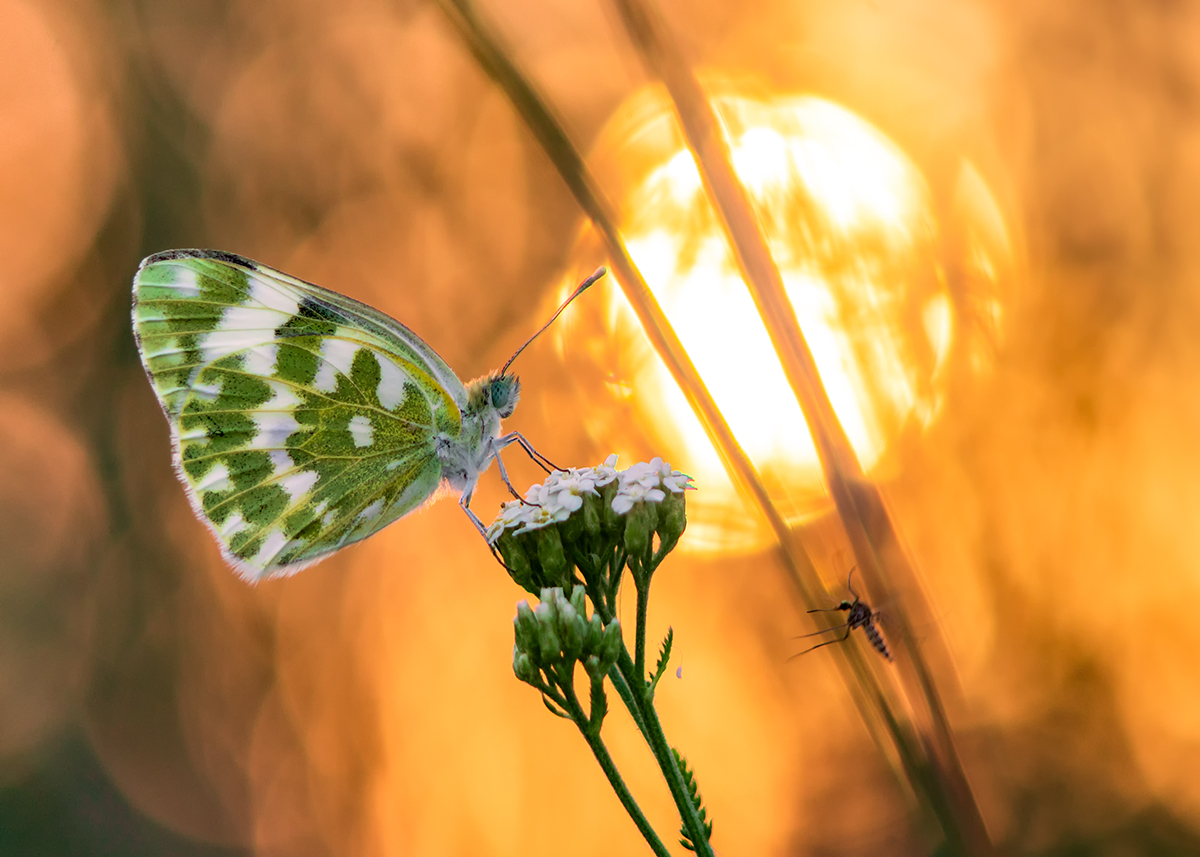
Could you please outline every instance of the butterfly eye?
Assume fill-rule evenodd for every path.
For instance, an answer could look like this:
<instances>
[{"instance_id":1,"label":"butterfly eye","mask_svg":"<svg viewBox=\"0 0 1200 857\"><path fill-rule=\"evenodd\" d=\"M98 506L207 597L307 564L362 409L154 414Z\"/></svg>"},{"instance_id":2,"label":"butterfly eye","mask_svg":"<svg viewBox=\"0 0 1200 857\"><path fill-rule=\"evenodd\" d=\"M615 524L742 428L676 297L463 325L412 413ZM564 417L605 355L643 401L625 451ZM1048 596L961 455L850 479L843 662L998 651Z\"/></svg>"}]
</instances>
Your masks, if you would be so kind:
<instances>
[{"instance_id":1,"label":"butterfly eye","mask_svg":"<svg viewBox=\"0 0 1200 857\"><path fill-rule=\"evenodd\" d=\"M506 375L493 380L490 385L489 393L492 405L503 420L509 417L515 409L519 393L519 382L515 377Z\"/></svg>"}]
</instances>

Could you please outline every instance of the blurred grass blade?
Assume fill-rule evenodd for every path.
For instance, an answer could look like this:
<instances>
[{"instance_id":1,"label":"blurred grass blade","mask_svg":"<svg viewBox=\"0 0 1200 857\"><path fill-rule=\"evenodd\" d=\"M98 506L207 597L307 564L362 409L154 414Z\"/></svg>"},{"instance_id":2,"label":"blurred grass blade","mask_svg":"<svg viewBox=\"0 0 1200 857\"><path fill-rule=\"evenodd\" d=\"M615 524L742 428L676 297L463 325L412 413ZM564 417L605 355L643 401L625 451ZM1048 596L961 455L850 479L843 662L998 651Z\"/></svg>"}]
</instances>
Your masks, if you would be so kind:
<instances>
[{"instance_id":1,"label":"blurred grass blade","mask_svg":"<svg viewBox=\"0 0 1200 857\"><path fill-rule=\"evenodd\" d=\"M778 543L778 556L791 581L802 610L814 605L824 588L812 562L769 495L752 461L740 446L671 325L628 252L617 227L615 209L598 186L579 153L540 95L511 59L497 37L466 0L436 0L482 68L506 94L604 240L614 272L647 337L680 388L720 456L732 480L770 524ZM909 785L920 795L927 791L928 765L900 706L891 701L856 647L839 647L834 656L853 699L872 738L896 771L902 785Z\"/></svg>"},{"instance_id":2,"label":"blurred grass blade","mask_svg":"<svg viewBox=\"0 0 1200 857\"><path fill-rule=\"evenodd\" d=\"M859 567L871 592L890 598L898 577L907 583L915 579L878 490L868 482L832 406L783 285L783 281L746 192L735 173L727 139L713 107L656 13L642 0L613 0L630 36L648 68L662 80L670 96L705 187L726 232L728 242L809 427L828 484ZM940 697L930 671L897 600L899 648L903 654L900 675L909 702L928 719L921 739L939 780L941 796L931 795L949 844L973 855L992 854L993 848L962 768ZM910 585L906 589L915 594L920 590Z\"/></svg>"}]
</instances>

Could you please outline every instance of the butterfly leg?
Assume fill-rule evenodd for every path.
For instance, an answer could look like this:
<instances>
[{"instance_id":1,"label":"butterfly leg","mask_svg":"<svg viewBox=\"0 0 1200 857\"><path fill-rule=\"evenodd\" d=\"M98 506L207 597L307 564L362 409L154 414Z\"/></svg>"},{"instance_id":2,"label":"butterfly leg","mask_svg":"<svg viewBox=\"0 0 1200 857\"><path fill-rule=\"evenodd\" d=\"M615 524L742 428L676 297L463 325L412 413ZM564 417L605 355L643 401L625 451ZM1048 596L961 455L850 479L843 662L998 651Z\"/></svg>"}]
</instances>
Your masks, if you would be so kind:
<instances>
[{"instance_id":1,"label":"butterfly leg","mask_svg":"<svg viewBox=\"0 0 1200 857\"><path fill-rule=\"evenodd\" d=\"M460 497L460 506L474 525L484 539L497 562L507 569L509 568L493 542L488 538L487 529L475 513L470 509L469 504L473 491L473 485L471 488L464 492Z\"/></svg>"},{"instance_id":2,"label":"butterfly leg","mask_svg":"<svg viewBox=\"0 0 1200 857\"><path fill-rule=\"evenodd\" d=\"M539 505L531 503L523 498L516 490L512 484L502 459L498 451L494 455L502 480L513 497L529 505Z\"/></svg>"},{"instance_id":3,"label":"butterfly leg","mask_svg":"<svg viewBox=\"0 0 1200 857\"><path fill-rule=\"evenodd\" d=\"M470 498L475 497L475 480L473 479L464 487L460 496L458 496L458 505L467 515L481 536L487 539L487 528L479 518L470 508Z\"/></svg>"},{"instance_id":4,"label":"butterfly leg","mask_svg":"<svg viewBox=\"0 0 1200 857\"><path fill-rule=\"evenodd\" d=\"M564 469L559 467L537 451L527 439L519 432L514 431L499 439L499 446L506 446L514 442L518 443L531 458L548 473L555 471L563 471Z\"/></svg>"},{"instance_id":5,"label":"butterfly leg","mask_svg":"<svg viewBox=\"0 0 1200 857\"><path fill-rule=\"evenodd\" d=\"M469 485L463 492L460 497L459 505L467 515L481 535L487 540L487 529L483 524L475 513L470 509L469 504L473 495L474 485Z\"/></svg>"}]
</instances>

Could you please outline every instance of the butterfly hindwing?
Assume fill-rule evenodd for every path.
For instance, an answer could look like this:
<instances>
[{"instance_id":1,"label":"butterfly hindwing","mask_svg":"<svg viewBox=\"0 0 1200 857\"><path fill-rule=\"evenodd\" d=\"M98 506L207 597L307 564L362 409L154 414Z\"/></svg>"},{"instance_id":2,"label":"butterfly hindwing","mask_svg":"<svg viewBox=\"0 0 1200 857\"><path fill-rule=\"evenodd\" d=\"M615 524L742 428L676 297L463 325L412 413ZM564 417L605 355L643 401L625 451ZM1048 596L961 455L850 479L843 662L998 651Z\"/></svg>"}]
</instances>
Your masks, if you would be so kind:
<instances>
[{"instance_id":1,"label":"butterfly hindwing","mask_svg":"<svg viewBox=\"0 0 1200 857\"><path fill-rule=\"evenodd\" d=\"M439 434L457 438L467 395L460 381L430 347L399 323L360 303L237 256L213 251L171 251L145 259L135 278L133 320L141 358L170 423L175 465L196 513L215 533L226 559L250 580L291 573L352 542L365 538L423 503L436 491L442 475L434 441Z\"/></svg>"}]
</instances>

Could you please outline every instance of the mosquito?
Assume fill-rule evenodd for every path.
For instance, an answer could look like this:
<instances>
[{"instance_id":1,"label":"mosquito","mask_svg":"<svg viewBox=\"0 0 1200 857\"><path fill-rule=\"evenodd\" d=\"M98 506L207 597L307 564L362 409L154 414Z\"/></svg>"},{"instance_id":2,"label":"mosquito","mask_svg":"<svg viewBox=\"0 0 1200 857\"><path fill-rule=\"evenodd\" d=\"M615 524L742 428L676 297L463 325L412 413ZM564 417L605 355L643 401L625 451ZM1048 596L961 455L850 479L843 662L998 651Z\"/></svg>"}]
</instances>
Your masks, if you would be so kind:
<instances>
[{"instance_id":1,"label":"mosquito","mask_svg":"<svg viewBox=\"0 0 1200 857\"><path fill-rule=\"evenodd\" d=\"M809 610L807 613L843 611L848 612L848 622L810 634L800 635L801 638L815 636L845 627L847 632L842 637L822 642L791 657L794 658L833 643L845 642L855 628L862 627L873 647L889 661L893 659L874 621L882 614L872 611L868 604L864 603L851 585L854 568L852 568L847 581L847 587L855 598L853 602L843 600L837 607Z\"/></svg>"}]
</instances>

